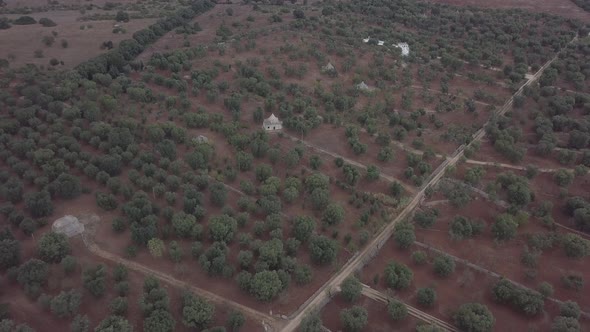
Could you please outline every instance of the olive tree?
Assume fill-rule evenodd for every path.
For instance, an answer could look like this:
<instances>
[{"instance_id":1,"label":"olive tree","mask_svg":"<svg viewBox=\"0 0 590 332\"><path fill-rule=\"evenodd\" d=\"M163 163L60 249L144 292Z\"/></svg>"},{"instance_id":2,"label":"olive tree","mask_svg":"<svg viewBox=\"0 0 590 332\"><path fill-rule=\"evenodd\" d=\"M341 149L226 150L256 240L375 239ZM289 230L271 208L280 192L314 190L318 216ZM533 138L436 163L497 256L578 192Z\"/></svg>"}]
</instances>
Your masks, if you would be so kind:
<instances>
[{"instance_id":1,"label":"olive tree","mask_svg":"<svg viewBox=\"0 0 590 332\"><path fill-rule=\"evenodd\" d=\"M460 306L453 316L455 323L462 331L473 332L487 332L492 331L495 323L495 318L485 305L477 303L467 303Z\"/></svg>"},{"instance_id":2,"label":"olive tree","mask_svg":"<svg viewBox=\"0 0 590 332\"><path fill-rule=\"evenodd\" d=\"M40 258L47 262L52 263L58 263L71 252L71 248L68 239L66 235L59 233L52 232L48 232L43 235L39 241L37 250Z\"/></svg>"},{"instance_id":3,"label":"olive tree","mask_svg":"<svg viewBox=\"0 0 590 332\"><path fill-rule=\"evenodd\" d=\"M445 255L440 255L434 259L434 263L433 267L436 274L442 277L448 277L450 274L454 272L455 268L455 263L454 259L449 256Z\"/></svg>"},{"instance_id":4,"label":"olive tree","mask_svg":"<svg viewBox=\"0 0 590 332\"><path fill-rule=\"evenodd\" d=\"M340 318L345 331L350 332L357 332L362 330L366 325L368 321L368 314L367 310L363 307L359 306L354 306L353 308L347 309L342 310L340 314Z\"/></svg>"},{"instance_id":5,"label":"olive tree","mask_svg":"<svg viewBox=\"0 0 590 332\"><path fill-rule=\"evenodd\" d=\"M344 299L350 302L356 301L361 295L362 289L362 285L359 279L353 276L351 276L344 280L340 286L341 290L341 294Z\"/></svg>"},{"instance_id":6,"label":"olive tree","mask_svg":"<svg viewBox=\"0 0 590 332\"><path fill-rule=\"evenodd\" d=\"M384 278L387 286L398 290L408 288L413 278L413 272L404 264L393 261L386 266L384 273Z\"/></svg>"},{"instance_id":7,"label":"olive tree","mask_svg":"<svg viewBox=\"0 0 590 332\"><path fill-rule=\"evenodd\" d=\"M336 259L338 252L338 244L337 242L322 235L316 236L310 241L309 245L311 260L317 264L323 265L331 263Z\"/></svg>"},{"instance_id":8,"label":"olive tree","mask_svg":"<svg viewBox=\"0 0 590 332\"><path fill-rule=\"evenodd\" d=\"M399 301L395 300L390 300L388 304L387 305L387 309L390 316L394 321L398 321L403 319L407 316L408 312L407 306L403 303Z\"/></svg>"},{"instance_id":9,"label":"olive tree","mask_svg":"<svg viewBox=\"0 0 590 332\"><path fill-rule=\"evenodd\" d=\"M417 303L425 307L431 307L433 306L435 302L437 297L436 292L433 288L429 287L425 288L419 288L417 291Z\"/></svg>"}]
</instances>

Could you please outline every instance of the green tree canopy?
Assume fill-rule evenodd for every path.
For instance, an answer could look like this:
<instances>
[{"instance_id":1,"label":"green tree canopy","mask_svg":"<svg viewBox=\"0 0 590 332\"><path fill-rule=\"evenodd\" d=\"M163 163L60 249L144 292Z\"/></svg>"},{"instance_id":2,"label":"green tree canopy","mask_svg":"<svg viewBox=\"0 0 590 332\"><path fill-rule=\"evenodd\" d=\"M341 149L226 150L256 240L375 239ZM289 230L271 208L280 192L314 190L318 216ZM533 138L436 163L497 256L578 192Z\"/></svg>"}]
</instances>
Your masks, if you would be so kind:
<instances>
[{"instance_id":1,"label":"green tree canopy","mask_svg":"<svg viewBox=\"0 0 590 332\"><path fill-rule=\"evenodd\" d=\"M413 278L413 272L404 264L392 261L386 267L384 271L384 276L386 284L390 287L396 289L403 289L408 288Z\"/></svg>"},{"instance_id":2,"label":"green tree canopy","mask_svg":"<svg viewBox=\"0 0 590 332\"><path fill-rule=\"evenodd\" d=\"M52 263L58 263L66 256L71 252L71 248L68 239L66 235L59 233L52 232L48 232L43 235L38 242L38 246L37 250L40 258L47 262Z\"/></svg>"},{"instance_id":3,"label":"green tree canopy","mask_svg":"<svg viewBox=\"0 0 590 332\"><path fill-rule=\"evenodd\" d=\"M341 321L345 331L350 332L358 332L363 330L366 325L368 321L368 314L367 310L363 307L359 306L354 306L353 308L347 309L342 310L340 314Z\"/></svg>"},{"instance_id":4,"label":"green tree canopy","mask_svg":"<svg viewBox=\"0 0 590 332\"><path fill-rule=\"evenodd\" d=\"M353 276L351 276L344 280L341 286L341 294L344 299L350 302L356 301L361 295L362 289L362 285L359 279Z\"/></svg>"},{"instance_id":5,"label":"green tree canopy","mask_svg":"<svg viewBox=\"0 0 590 332\"><path fill-rule=\"evenodd\" d=\"M467 303L460 306L453 316L455 323L462 331L471 332L488 332L493 331L495 320L493 315L485 305L477 303Z\"/></svg>"}]
</instances>

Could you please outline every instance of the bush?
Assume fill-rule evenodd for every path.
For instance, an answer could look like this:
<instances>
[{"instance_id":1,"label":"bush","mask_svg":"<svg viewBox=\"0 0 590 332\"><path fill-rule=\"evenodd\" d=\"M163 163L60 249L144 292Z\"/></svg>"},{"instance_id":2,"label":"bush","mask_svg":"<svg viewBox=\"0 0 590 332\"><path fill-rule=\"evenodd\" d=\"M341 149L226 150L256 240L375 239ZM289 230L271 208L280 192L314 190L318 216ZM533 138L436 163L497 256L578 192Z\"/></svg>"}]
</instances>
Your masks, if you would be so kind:
<instances>
[{"instance_id":1,"label":"bush","mask_svg":"<svg viewBox=\"0 0 590 332\"><path fill-rule=\"evenodd\" d=\"M311 240L309 245L310 253L311 258L314 263L324 265L332 263L336 259L338 252L338 244L337 242L326 237L322 235L320 236L316 236Z\"/></svg>"},{"instance_id":2,"label":"bush","mask_svg":"<svg viewBox=\"0 0 590 332\"><path fill-rule=\"evenodd\" d=\"M534 316L542 311L544 306L544 301L543 297L540 293L523 288L520 287L505 279L500 279L493 287L492 291L497 302L510 304L528 315Z\"/></svg>"},{"instance_id":3,"label":"bush","mask_svg":"<svg viewBox=\"0 0 590 332\"><path fill-rule=\"evenodd\" d=\"M426 253L426 252L419 250L412 252L412 260L418 265L424 265L427 261L428 257Z\"/></svg>"},{"instance_id":4,"label":"bush","mask_svg":"<svg viewBox=\"0 0 590 332\"><path fill-rule=\"evenodd\" d=\"M435 302L437 297L436 292L433 288L419 288L417 291L417 301L419 305L426 307L431 307L433 306Z\"/></svg>"},{"instance_id":5,"label":"bush","mask_svg":"<svg viewBox=\"0 0 590 332\"><path fill-rule=\"evenodd\" d=\"M69 291L63 291L52 299L50 303L50 307L52 314L60 318L70 317L76 314L82 299L82 295L79 291L75 290L71 290Z\"/></svg>"},{"instance_id":6,"label":"bush","mask_svg":"<svg viewBox=\"0 0 590 332\"><path fill-rule=\"evenodd\" d=\"M52 214L53 210L53 206L50 194L46 191L42 191L38 192L28 193L25 196L25 205L31 216L35 218L46 217Z\"/></svg>"},{"instance_id":7,"label":"bush","mask_svg":"<svg viewBox=\"0 0 590 332\"><path fill-rule=\"evenodd\" d=\"M414 220L419 226L424 228L428 228L432 227L435 223L439 213L438 210L434 209L428 209L430 210L425 210L417 211L414 216Z\"/></svg>"},{"instance_id":8,"label":"bush","mask_svg":"<svg viewBox=\"0 0 590 332\"><path fill-rule=\"evenodd\" d=\"M551 329L552 332L576 332L581 331L581 328L579 323L578 320L570 317L568 317L559 316L554 319Z\"/></svg>"},{"instance_id":9,"label":"bush","mask_svg":"<svg viewBox=\"0 0 590 332\"><path fill-rule=\"evenodd\" d=\"M509 240L515 237L517 233L518 224L514 220L512 216L507 214L502 214L496 218L496 222L492 225L491 230L494 235L495 239L501 241Z\"/></svg>"},{"instance_id":10,"label":"bush","mask_svg":"<svg viewBox=\"0 0 590 332\"><path fill-rule=\"evenodd\" d=\"M123 11L118 11L115 17L115 20L118 22L128 22L130 18L128 13Z\"/></svg>"},{"instance_id":11,"label":"bush","mask_svg":"<svg viewBox=\"0 0 590 332\"><path fill-rule=\"evenodd\" d=\"M86 269L83 274L83 282L84 286L90 293L96 297L101 297L104 293L106 289L106 273L105 268L101 263L95 267Z\"/></svg>"},{"instance_id":12,"label":"bush","mask_svg":"<svg viewBox=\"0 0 590 332\"><path fill-rule=\"evenodd\" d=\"M368 315L367 311L364 307L358 306L354 306L353 308L347 309L342 310L340 314L341 321L345 331L352 332L357 332L362 330L366 325L368 321Z\"/></svg>"},{"instance_id":13,"label":"bush","mask_svg":"<svg viewBox=\"0 0 590 332\"><path fill-rule=\"evenodd\" d=\"M587 240L575 234L568 233L566 236L565 234L562 241L563 245L563 248L567 256L571 258L582 258L590 255L590 241Z\"/></svg>"},{"instance_id":14,"label":"bush","mask_svg":"<svg viewBox=\"0 0 590 332\"><path fill-rule=\"evenodd\" d=\"M453 316L455 323L460 330L468 332L487 332L492 331L495 323L495 318L485 305L477 303L468 303L462 305L455 313Z\"/></svg>"},{"instance_id":15,"label":"bush","mask_svg":"<svg viewBox=\"0 0 590 332\"><path fill-rule=\"evenodd\" d=\"M567 170L561 169L554 173L554 179L556 183L560 186L565 187L569 186L573 181L574 177L574 174Z\"/></svg>"},{"instance_id":16,"label":"bush","mask_svg":"<svg viewBox=\"0 0 590 332\"><path fill-rule=\"evenodd\" d=\"M354 302L360 297L362 290L362 285L358 278L353 276L347 278L341 285L341 294L344 299L350 302Z\"/></svg>"},{"instance_id":17,"label":"bush","mask_svg":"<svg viewBox=\"0 0 590 332\"><path fill-rule=\"evenodd\" d=\"M78 265L76 258L72 256L68 255L69 256L66 256L62 259L60 264L61 264L63 269L66 274L70 274L75 271Z\"/></svg>"},{"instance_id":18,"label":"bush","mask_svg":"<svg viewBox=\"0 0 590 332\"><path fill-rule=\"evenodd\" d=\"M95 195L96 202L99 207L107 211L115 210L118 206L117 200L115 196L109 193L105 193L98 191Z\"/></svg>"},{"instance_id":19,"label":"bush","mask_svg":"<svg viewBox=\"0 0 590 332\"><path fill-rule=\"evenodd\" d=\"M226 325L229 327L230 331L239 331L245 322L245 318L243 314L241 312L233 310L228 316Z\"/></svg>"},{"instance_id":20,"label":"bush","mask_svg":"<svg viewBox=\"0 0 590 332\"><path fill-rule=\"evenodd\" d=\"M547 282L543 282L538 286L538 290L544 298L547 298L553 295L554 291L553 286Z\"/></svg>"},{"instance_id":21,"label":"bush","mask_svg":"<svg viewBox=\"0 0 590 332\"><path fill-rule=\"evenodd\" d=\"M258 300L263 301L269 301L275 298L283 288L283 285L277 271L264 271L256 273L253 277L250 284L250 288L251 292Z\"/></svg>"},{"instance_id":22,"label":"bush","mask_svg":"<svg viewBox=\"0 0 590 332\"><path fill-rule=\"evenodd\" d=\"M384 271L384 278L387 286L398 290L408 288L413 278L413 272L405 265L400 263L394 262L390 262L386 267Z\"/></svg>"},{"instance_id":23,"label":"bush","mask_svg":"<svg viewBox=\"0 0 590 332\"><path fill-rule=\"evenodd\" d=\"M39 24L40 24L45 27L52 27L58 25L55 22L48 18L42 18L40 19L39 20Z\"/></svg>"},{"instance_id":24,"label":"bush","mask_svg":"<svg viewBox=\"0 0 590 332\"><path fill-rule=\"evenodd\" d=\"M405 304L399 301L395 300L390 300L387 306L387 309L390 316L394 321L398 321L403 319L407 316L408 312L407 308Z\"/></svg>"},{"instance_id":25,"label":"bush","mask_svg":"<svg viewBox=\"0 0 590 332\"><path fill-rule=\"evenodd\" d=\"M46 46L51 47L55 41L55 38L52 36L43 36L42 39L42 41Z\"/></svg>"},{"instance_id":26,"label":"bush","mask_svg":"<svg viewBox=\"0 0 590 332\"><path fill-rule=\"evenodd\" d=\"M414 230L413 225L406 223L399 223L395 228L394 239L398 247L402 249L406 249L410 247L414 242L416 238Z\"/></svg>"},{"instance_id":27,"label":"bush","mask_svg":"<svg viewBox=\"0 0 590 332\"><path fill-rule=\"evenodd\" d=\"M567 289L569 289L579 291L583 289L584 287L584 280L582 276L581 275L569 274L571 275L566 275L561 277L561 279L563 286Z\"/></svg>"},{"instance_id":28,"label":"bush","mask_svg":"<svg viewBox=\"0 0 590 332\"><path fill-rule=\"evenodd\" d=\"M572 301L566 301L560 304L560 315L566 317L570 317L575 319L579 319L581 314L581 310L579 306L576 302Z\"/></svg>"},{"instance_id":29,"label":"bush","mask_svg":"<svg viewBox=\"0 0 590 332\"><path fill-rule=\"evenodd\" d=\"M297 9L293 11L293 16L297 19L303 19L305 18L305 14L301 9Z\"/></svg>"},{"instance_id":30,"label":"bush","mask_svg":"<svg viewBox=\"0 0 590 332\"><path fill-rule=\"evenodd\" d=\"M124 297L115 297L111 302L109 306L110 309L112 314L115 315L125 316L126 312L127 314L128 306L127 299Z\"/></svg>"},{"instance_id":31,"label":"bush","mask_svg":"<svg viewBox=\"0 0 590 332\"><path fill-rule=\"evenodd\" d=\"M66 235L52 232L48 232L41 237L38 244L38 253L40 258L47 262L52 263L58 263L63 259L69 254L71 250L70 245L68 239Z\"/></svg>"},{"instance_id":32,"label":"bush","mask_svg":"<svg viewBox=\"0 0 590 332\"><path fill-rule=\"evenodd\" d=\"M455 263L454 259L450 257L445 255L442 255L435 258L433 267L436 274L442 277L447 277L452 273L454 272L455 268Z\"/></svg>"},{"instance_id":33,"label":"bush","mask_svg":"<svg viewBox=\"0 0 590 332\"><path fill-rule=\"evenodd\" d=\"M22 16L13 21L13 24L18 25L27 25L36 24L37 22L35 19L29 16Z\"/></svg>"}]
</instances>

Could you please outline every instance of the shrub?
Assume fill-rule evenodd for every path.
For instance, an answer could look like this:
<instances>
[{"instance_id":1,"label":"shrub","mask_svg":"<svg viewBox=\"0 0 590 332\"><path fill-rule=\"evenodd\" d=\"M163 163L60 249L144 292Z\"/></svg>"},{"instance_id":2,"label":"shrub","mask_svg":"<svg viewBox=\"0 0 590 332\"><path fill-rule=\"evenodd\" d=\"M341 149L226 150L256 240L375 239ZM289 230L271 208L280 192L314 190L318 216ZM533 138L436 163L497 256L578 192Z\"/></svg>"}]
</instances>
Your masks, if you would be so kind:
<instances>
[{"instance_id":1,"label":"shrub","mask_svg":"<svg viewBox=\"0 0 590 332\"><path fill-rule=\"evenodd\" d=\"M412 260L418 265L422 265L426 263L428 258L426 252L419 250L412 252Z\"/></svg>"},{"instance_id":2,"label":"shrub","mask_svg":"<svg viewBox=\"0 0 590 332\"><path fill-rule=\"evenodd\" d=\"M477 303L468 303L463 305L454 313L453 318L457 326L460 330L470 332L487 332L492 331L495 323L495 318L485 305Z\"/></svg>"},{"instance_id":3,"label":"shrub","mask_svg":"<svg viewBox=\"0 0 590 332\"><path fill-rule=\"evenodd\" d=\"M554 332L576 332L581 331L581 328L579 323L578 320L570 317L557 316L554 320L551 327L551 331Z\"/></svg>"},{"instance_id":4,"label":"shrub","mask_svg":"<svg viewBox=\"0 0 590 332\"><path fill-rule=\"evenodd\" d=\"M52 27L58 25L55 22L48 18L40 18L38 23L45 27Z\"/></svg>"},{"instance_id":5,"label":"shrub","mask_svg":"<svg viewBox=\"0 0 590 332\"><path fill-rule=\"evenodd\" d=\"M435 302L437 297L436 292L433 288L419 288L417 291L417 301L419 305L426 307L431 307L433 306Z\"/></svg>"},{"instance_id":6,"label":"shrub","mask_svg":"<svg viewBox=\"0 0 590 332\"><path fill-rule=\"evenodd\" d=\"M569 289L579 291L583 289L584 287L584 280L582 276L580 275L571 274L563 276L562 275L561 279L563 286L567 289Z\"/></svg>"},{"instance_id":7,"label":"shrub","mask_svg":"<svg viewBox=\"0 0 590 332\"><path fill-rule=\"evenodd\" d=\"M525 313L525 314L533 316L541 312L544 306L544 301L543 297L540 293L523 288L520 287L505 279L500 279L493 287L492 291L497 302L510 304Z\"/></svg>"},{"instance_id":8,"label":"shrub","mask_svg":"<svg viewBox=\"0 0 590 332\"><path fill-rule=\"evenodd\" d=\"M367 311L364 307L358 306L354 306L353 308L347 309L342 310L340 314L341 321L345 331L352 332L357 332L362 330L366 325L368 321L368 315Z\"/></svg>"},{"instance_id":9,"label":"shrub","mask_svg":"<svg viewBox=\"0 0 590 332\"><path fill-rule=\"evenodd\" d=\"M358 278L353 276L348 278L341 284L341 294L344 299L350 302L354 302L360 297L362 290L362 285Z\"/></svg>"},{"instance_id":10,"label":"shrub","mask_svg":"<svg viewBox=\"0 0 590 332\"><path fill-rule=\"evenodd\" d=\"M572 301L566 301L560 304L560 315L566 317L570 317L575 319L579 319L581 314L581 310L579 306L576 302Z\"/></svg>"},{"instance_id":11,"label":"shrub","mask_svg":"<svg viewBox=\"0 0 590 332\"><path fill-rule=\"evenodd\" d=\"M455 263L454 259L450 257L445 255L437 256L434 260L434 270L436 274L442 277L447 277L452 273L454 272L455 268Z\"/></svg>"},{"instance_id":12,"label":"shrub","mask_svg":"<svg viewBox=\"0 0 590 332\"><path fill-rule=\"evenodd\" d=\"M405 265L400 263L394 262L390 262L386 267L384 271L384 278L387 286L396 289L403 289L407 288L410 284L413 278L413 272Z\"/></svg>"},{"instance_id":13,"label":"shrub","mask_svg":"<svg viewBox=\"0 0 590 332\"><path fill-rule=\"evenodd\" d=\"M390 300L387 306L387 309L390 316L394 321L402 320L403 319L407 316L408 312L407 308L405 304L399 301L395 300Z\"/></svg>"},{"instance_id":14,"label":"shrub","mask_svg":"<svg viewBox=\"0 0 590 332\"><path fill-rule=\"evenodd\" d=\"M18 25L25 25L36 24L37 22L35 19L29 16L22 16L13 21L13 24Z\"/></svg>"}]
</instances>

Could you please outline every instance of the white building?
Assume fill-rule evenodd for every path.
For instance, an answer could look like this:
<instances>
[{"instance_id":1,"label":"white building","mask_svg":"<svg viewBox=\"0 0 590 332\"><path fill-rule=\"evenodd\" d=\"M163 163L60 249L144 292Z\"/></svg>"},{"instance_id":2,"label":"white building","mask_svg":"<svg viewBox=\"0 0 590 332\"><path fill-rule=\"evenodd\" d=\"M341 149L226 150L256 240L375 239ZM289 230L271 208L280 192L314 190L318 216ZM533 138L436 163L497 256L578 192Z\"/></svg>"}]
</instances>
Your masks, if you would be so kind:
<instances>
[{"instance_id":1,"label":"white building","mask_svg":"<svg viewBox=\"0 0 590 332\"><path fill-rule=\"evenodd\" d=\"M372 91L375 89L369 86L363 81L362 82L356 85L356 87L358 90L365 91Z\"/></svg>"},{"instance_id":2,"label":"white building","mask_svg":"<svg viewBox=\"0 0 590 332\"><path fill-rule=\"evenodd\" d=\"M380 40L379 39L377 45L379 46L383 46L384 45L384 41Z\"/></svg>"},{"instance_id":3,"label":"white building","mask_svg":"<svg viewBox=\"0 0 590 332\"><path fill-rule=\"evenodd\" d=\"M193 138L193 142L196 143L200 144L204 143L208 143L209 141L207 137L203 135L199 135L199 136Z\"/></svg>"},{"instance_id":4,"label":"white building","mask_svg":"<svg viewBox=\"0 0 590 332\"><path fill-rule=\"evenodd\" d=\"M322 66L322 70L327 72L328 71L334 71L335 69L335 67L329 62L328 64L323 67Z\"/></svg>"},{"instance_id":5,"label":"white building","mask_svg":"<svg viewBox=\"0 0 590 332\"><path fill-rule=\"evenodd\" d=\"M368 37L364 39L363 40L364 43L368 43L370 39L370 37Z\"/></svg>"},{"instance_id":6,"label":"white building","mask_svg":"<svg viewBox=\"0 0 590 332\"><path fill-rule=\"evenodd\" d=\"M263 121L263 128L268 131L282 130L282 121L281 121L273 114L271 114L271 116Z\"/></svg>"},{"instance_id":7,"label":"white building","mask_svg":"<svg viewBox=\"0 0 590 332\"><path fill-rule=\"evenodd\" d=\"M55 221L52 226L52 230L56 233L60 233L65 235L68 237L72 237L82 233L85 228L83 224L76 217L69 215L67 215Z\"/></svg>"},{"instance_id":8,"label":"white building","mask_svg":"<svg viewBox=\"0 0 590 332\"><path fill-rule=\"evenodd\" d=\"M404 42L405 43L400 43L392 45L394 46L401 49L401 52L402 56L408 56L410 52L409 46L408 44Z\"/></svg>"}]
</instances>

